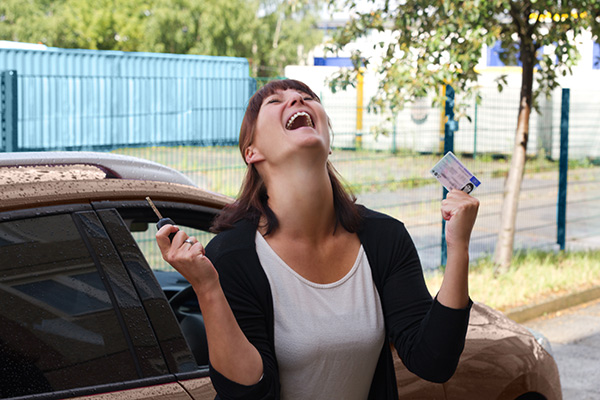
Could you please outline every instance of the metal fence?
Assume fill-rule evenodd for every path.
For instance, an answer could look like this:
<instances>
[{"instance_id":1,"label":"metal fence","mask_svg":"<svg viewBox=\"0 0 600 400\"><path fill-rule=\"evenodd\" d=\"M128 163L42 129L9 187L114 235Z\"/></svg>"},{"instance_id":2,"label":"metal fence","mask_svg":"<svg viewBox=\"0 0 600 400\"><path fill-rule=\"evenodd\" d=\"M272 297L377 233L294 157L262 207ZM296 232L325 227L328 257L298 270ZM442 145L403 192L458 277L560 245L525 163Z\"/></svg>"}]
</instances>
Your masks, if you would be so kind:
<instances>
[{"instance_id":1,"label":"metal fence","mask_svg":"<svg viewBox=\"0 0 600 400\"><path fill-rule=\"evenodd\" d=\"M125 146L185 145L230 145L235 143L247 100L254 91L257 83L249 77L248 61L242 58L62 49L50 48L41 50L0 48L0 66L3 110L6 115L1 124L2 140L0 151L22 151L60 149L112 149Z\"/></svg>"},{"instance_id":2,"label":"metal fence","mask_svg":"<svg viewBox=\"0 0 600 400\"><path fill-rule=\"evenodd\" d=\"M235 144L245 105L255 85L254 79L240 77L166 77L157 83L149 77L121 76L111 81L85 75L59 76L54 84L47 75L22 74L2 72L2 150L65 149L77 150L94 148L142 157L171 166L185 173L202 187L235 196L246 168ZM458 129L452 132L455 152L483 184L473 193L481 202L480 214L473 233L471 251L473 257L492 253L496 240L505 178L508 170L518 111L518 99L511 90L500 94L487 88L482 102L467 109L472 121L462 119L456 124L446 124L444 111L423 101L390 118L353 107L352 93L336 96L322 95L324 105L331 117L334 133L334 149L331 159L361 203L404 220L419 250L425 269L436 269L442 261L442 224L439 209L443 189L428 172L443 153L444 138L448 138L448 125ZM600 247L600 176L599 93L570 92L568 130L568 152L570 160L565 189L559 193L561 126L564 117L562 93L558 90L552 98L544 101L539 113L532 114L532 132L517 221L516 247L558 249L559 229L566 231L566 248ZM560 193L567 194L566 225L560 225L558 205ZM114 97L126 98L116 114L111 111ZM361 111L364 128L357 130L354 122ZM236 101L222 103L221 97ZM17 100L11 97L16 88Z\"/></svg>"}]
</instances>

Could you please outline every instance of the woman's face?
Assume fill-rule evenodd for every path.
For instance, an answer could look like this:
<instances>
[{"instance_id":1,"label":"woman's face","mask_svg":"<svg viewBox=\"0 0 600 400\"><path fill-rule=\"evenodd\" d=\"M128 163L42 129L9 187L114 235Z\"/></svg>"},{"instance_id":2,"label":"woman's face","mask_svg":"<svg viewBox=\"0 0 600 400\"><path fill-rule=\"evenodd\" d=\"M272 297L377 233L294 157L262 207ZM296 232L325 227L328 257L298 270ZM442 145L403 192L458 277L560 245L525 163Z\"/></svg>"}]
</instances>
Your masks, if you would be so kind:
<instances>
[{"instance_id":1,"label":"woman's face","mask_svg":"<svg viewBox=\"0 0 600 400\"><path fill-rule=\"evenodd\" d=\"M276 162L307 151L318 152L324 152L326 158L329 151L330 141L328 118L321 103L307 94L293 89L278 91L264 99L257 117L254 139L251 147L259 152L265 160ZM247 162L254 162L246 156Z\"/></svg>"}]
</instances>

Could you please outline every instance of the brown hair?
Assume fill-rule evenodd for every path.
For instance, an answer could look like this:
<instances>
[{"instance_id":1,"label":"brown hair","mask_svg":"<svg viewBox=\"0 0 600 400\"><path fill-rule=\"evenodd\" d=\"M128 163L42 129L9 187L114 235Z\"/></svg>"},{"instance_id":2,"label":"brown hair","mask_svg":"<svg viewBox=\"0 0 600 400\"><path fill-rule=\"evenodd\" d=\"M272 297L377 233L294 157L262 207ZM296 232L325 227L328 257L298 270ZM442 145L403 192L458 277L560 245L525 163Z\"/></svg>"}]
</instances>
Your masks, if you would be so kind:
<instances>
[{"instance_id":1,"label":"brown hair","mask_svg":"<svg viewBox=\"0 0 600 400\"><path fill-rule=\"evenodd\" d=\"M279 223L276 216L268 204L268 194L262 178L253 164L249 164L237 200L232 204L224 208L220 215L215 220L211 228L213 232L220 232L232 228L235 223L243 219L248 219L258 224L262 215L266 218L266 234L274 232L278 227ZM264 99L279 91L284 91L290 89L299 91L308 95L320 103L319 97L305 84L296 80L272 80L256 92L250 99L240 129L239 146L243 159L246 149L253 143L257 118ZM333 190L334 206L336 217L336 225L341 224L348 232L357 232L360 228L362 218L354 196L344 188L341 182L341 178L331 163L327 160L327 169Z\"/></svg>"}]
</instances>

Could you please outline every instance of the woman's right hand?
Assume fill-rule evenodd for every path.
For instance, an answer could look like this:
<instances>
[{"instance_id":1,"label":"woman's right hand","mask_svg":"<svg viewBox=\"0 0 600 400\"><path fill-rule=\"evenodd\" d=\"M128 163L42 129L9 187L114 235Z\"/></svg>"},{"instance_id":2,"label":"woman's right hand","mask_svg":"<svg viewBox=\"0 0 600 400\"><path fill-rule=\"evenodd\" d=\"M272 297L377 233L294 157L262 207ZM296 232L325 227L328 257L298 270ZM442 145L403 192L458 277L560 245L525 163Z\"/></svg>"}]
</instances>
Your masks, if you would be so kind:
<instances>
[{"instance_id":1,"label":"woman's right hand","mask_svg":"<svg viewBox=\"0 0 600 400\"><path fill-rule=\"evenodd\" d=\"M163 259L179 272L192 286L197 294L205 293L218 287L218 274L212 263L205 255L205 250L202 244L194 237L190 237L176 226L172 225L164 225L156 234L157 243L162 255ZM172 233L176 233L171 243L169 236Z\"/></svg>"}]
</instances>

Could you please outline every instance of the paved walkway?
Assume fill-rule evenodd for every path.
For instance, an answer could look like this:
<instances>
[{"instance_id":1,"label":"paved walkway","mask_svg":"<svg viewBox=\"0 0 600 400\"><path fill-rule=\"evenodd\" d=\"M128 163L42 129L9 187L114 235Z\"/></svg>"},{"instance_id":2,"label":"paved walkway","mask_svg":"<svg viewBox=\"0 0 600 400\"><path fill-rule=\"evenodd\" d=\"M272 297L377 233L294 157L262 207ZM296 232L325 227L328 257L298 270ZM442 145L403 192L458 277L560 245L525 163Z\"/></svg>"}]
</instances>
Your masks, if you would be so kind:
<instances>
[{"instance_id":1,"label":"paved walkway","mask_svg":"<svg viewBox=\"0 0 600 400\"><path fill-rule=\"evenodd\" d=\"M595 400L600 399L600 299L586 304L562 311L551 316L537 319L527 322L523 324L542 333L550 340L559 370L563 392L563 400Z\"/></svg>"}]
</instances>

